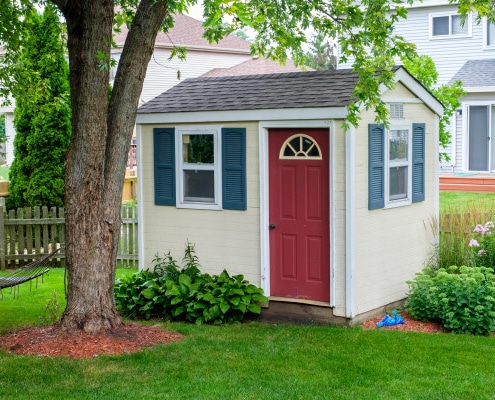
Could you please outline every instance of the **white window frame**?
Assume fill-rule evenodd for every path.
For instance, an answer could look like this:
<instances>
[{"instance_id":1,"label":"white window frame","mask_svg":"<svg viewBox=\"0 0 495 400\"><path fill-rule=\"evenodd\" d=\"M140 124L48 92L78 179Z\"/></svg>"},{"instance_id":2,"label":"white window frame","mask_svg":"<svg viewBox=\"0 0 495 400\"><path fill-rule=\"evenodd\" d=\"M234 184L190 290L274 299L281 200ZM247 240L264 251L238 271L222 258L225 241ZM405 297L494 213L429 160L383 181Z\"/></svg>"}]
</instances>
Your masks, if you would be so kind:
<instances>
[{"instance_id":1,"label":"white window frame","mask_svg":"<svg viewBox=\"0 0 495 400\"><path fill-rule=\"evenodd\" d=\"M404 121L391 122L390 127L385 130L385 171L384 176L385 182L385 208L391 208L410 205L412 204L412 122L404 120ZM407 161L391 163L390 158L390 133L395 130L408 130L408 152ZM396 166L407 166L407 192L405 198L395 199L390 199L390 168Z\"/></svg>"},{"instance_id":2,"label":"white window frame","mask_svg":"<svg viewBox=\"0 0 495 400\"><path fill-rule=\"evenodd\" d=\"M222 210L222 188L221 165L222 156L221 151L221 126L215 125L196 125L194 126L180 126L175 128L176 136L175 140L176 146L176 180L177 184L176 195L176 207L181 208ZM214 199L212 203L184 200L184 170L192 170L210 170L214 171ZM183 135L201 135L210 134L214 136L214 165L208 164L203 165L199 164L195 164L189 165L183 161Z\"/></svg>"},{"instance_id":3,"label":"white window frame","mask_svg":"<svg viewBox=\"0 0 495 400\"><path fill-rule=\"evenodd\" d=\"M492 44L488 44L489 25L490 23L485 16L483 19L483 47L484 49L495 50L495 37ZM495 32L495 21L491 23L492 28Z\"/></svg>"},{"instance_id":4,"label":"white window frame","mask_svg":"<svg viewBox=\"0 0 495 400\"><path fill-rule=\"evenodd\" d=\"M437 13L433 13L429 14L429 40L437 40L459 38L472 37L472 18L471 14L466 15L466 19L463 27L467 27L467 32L460 34L452 34L452 18L455 16L461 16L457 12L453 11L451 12ZM449 17L449 34L443 35L433 35L433 22L434 18L438 18L440 17Z\"/></svg>"}]
</instances>

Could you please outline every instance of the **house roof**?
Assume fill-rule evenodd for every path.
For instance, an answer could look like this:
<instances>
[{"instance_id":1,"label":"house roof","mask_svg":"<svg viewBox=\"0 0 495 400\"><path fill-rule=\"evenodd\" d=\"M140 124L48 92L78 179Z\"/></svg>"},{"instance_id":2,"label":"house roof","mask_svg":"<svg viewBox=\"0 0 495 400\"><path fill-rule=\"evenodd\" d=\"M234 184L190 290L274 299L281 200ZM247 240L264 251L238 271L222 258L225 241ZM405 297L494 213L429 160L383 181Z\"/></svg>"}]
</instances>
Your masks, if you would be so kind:
<instances>
[{"instance_id":1,"label":"house roof","mask_svg":"<svg viewBox=\"0 0 495 400\"><path fill-rule=\"evenodd\" d=\"M170 48L174 46L185 46L191 49L197 48L221 51L238 52L250 54L250 43L243 39L232 35L228 35L217 43L210 43L207 39L203 37L204 33L204 29L202 22L186 15L177 14L173 16L175 25L166 32L159 32L155 42L155 47L166 47ZM115 35L114 40L118 47L123 47L128 31L125 25L121 27L121 32Z\"/></svg>"},{"instance_id":2,"label":"house roof","mask_svg":"<svg viewBox=\"0 0 495 400\"><path fill-rule=\"evenodd\" d=\"M279 62L270 60L265 58L252 58L230 68L215 68L200 76L203 77L232 76L259 74L286 73L293 72L300 72L304 69L295 66L293 60L287 60L286 65L281 65Z\"/></svg>"},{"instance_id":3,"label":"house roof","mask_svg":"<svg viewBox=\"0 0 495 400\"><path fill-rule=\"evenodd\" d=\"M464 87L484 87L488 86L495 87L495 59L483 59L481 60L470 60L465 63L453 77L449 83L450 84L457 80L461 80Z\"/></svg>"},{"instance_id":4,"label":"house roof","mask_svg":"<svg viewBox=\"0 0 495 400\"><path fill-rule=\"evenodd\" d=\"M349 69L327 71L314 71L268 74L216 77L187 79L146 103L138 109L138 113L156 113L210 111L274 109L289 108L330 107L341 107L350 104L352 91L357 80L356 74Z\"/></svg>"}]
</instances>

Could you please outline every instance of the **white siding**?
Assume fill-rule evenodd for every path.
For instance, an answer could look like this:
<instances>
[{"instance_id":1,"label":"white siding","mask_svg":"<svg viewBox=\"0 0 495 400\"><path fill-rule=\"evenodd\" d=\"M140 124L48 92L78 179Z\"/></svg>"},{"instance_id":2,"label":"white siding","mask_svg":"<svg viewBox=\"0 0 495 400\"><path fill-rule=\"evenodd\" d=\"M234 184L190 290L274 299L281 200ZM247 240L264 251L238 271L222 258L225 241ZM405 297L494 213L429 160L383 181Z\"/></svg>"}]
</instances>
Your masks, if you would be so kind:
<instances>
[{"instance_id":1,"label":"white siding","mask_svg":"<svg viewBox=\"0 0 495 400\"><path fill-rule=\"evenodd\" d=\"M155 50L148 67L141 97L141 103L147 102L185 79L198 77L214 68L228 68L241 63L251 58L250 54L237 54L222 52L188 50L186 60L181 61L177 58L170 60L168 59L171 53L169 49L155 49ZM180 72L180 80L178 75Z\"/></svg>"},{"instance_id":2,"label":"white siding","mask_svg":"<svg viewBox=\"0 0 495 400\"><path fill-rule=\"evenodd\" d=\"M467 60L480 59L486 59L495 57L495 48L489 49L483 48L483 23L476 24L474 16L470 16L472 23L472 35L468 37L453 37L438 39L430 39L429 35L430 23L430 14L456 11L458 6L450 5L451 6L429 7L409 9L407 20L397 23L395 27L395 33L402 36L407 40L416 45L418 54L425 54L430 56L435 63L439 75L438 84L447 84L452 77L454 76Z\"/></svg>"},{"instance_id":3,"label":"white siding","mask_svg":"<svg viewBox=\"0 0 495 400\"><path fill-rule=\"evenodd\" d=\"M139 200L141 206L143 226L144 264L146 268L153 268L152 260L157 253L161 256L170 250L173 257L179 261L182 260L186 241L195 244L196 253L202 266L201 271L216 275L225 269L231 274L242 274L253 284L260 285L260 229L258 131L258 123L239 122L234 124L218 124L226 126L247 128L247 211L181 209L170 206L158 206L154 204L153 157L153 126L142 126L141 133L142 158L140 165L142 180L142 195Z\"/></svg>"},{"instance_id":4,"label":"white siding","mask_svg":"<svg viewBox=\"0 0 495 400\"><path fill-rule=\"evenodd\" d=\"M355 261L355 288L356 298L355 311L357 315L405 298L407 291L406 281L414 278L415 273L421 271L430 252L433 248L434 240L430 224L436 213L436 197L438 193L435 170L438 160L436 144L437 123L433 113L421 103L406 103L404 106L405 118L414 122L426 122L425 201L406 206L386 209L368 210L368 159L367 124L373 122L374 117L371 112L364 113L362 123L356 133L356 170L356 198ZM393 96L403 97L407 95L404 88L400 84Z\"/></svg>"},{"instance_id":5,"label":"white siding","mask_svg":"<svg viewBox=\"0 0 495 400\"><path fill-rule=\"evenodd\" d=\"M430 39L430 14L439 13L448 13L457 10L457 5L444 5L440 6L409 8L407 20L401 20L395 24L395 34L403 36L405 40L415 44L417 49L418 54L425 54L431 57L435 63L439 75L437 84L446 84L454 76L467 60L480 59L487 59L495 57L495 47L489 48L484 48L483 43L484 28L482 23L476 24L474 16L471 16L472 24L472 34L468 37L454 37L438 39ZM345 64L339 65L339 68L350 68L352 61Z\"/></svg>"},{"instance_id":6,"label":"white siding","mask_svg":"<svg viewBox=\"0 0 495 400\"><path fill-rule=\"evenodd\" d=\"M5 119L5 124L7 139L6 143L5 141L6 164L10 166L14 159L14 144L15 132L13 120L13 111L5 114L6 118Z\"/></svg>"}]
</instances>

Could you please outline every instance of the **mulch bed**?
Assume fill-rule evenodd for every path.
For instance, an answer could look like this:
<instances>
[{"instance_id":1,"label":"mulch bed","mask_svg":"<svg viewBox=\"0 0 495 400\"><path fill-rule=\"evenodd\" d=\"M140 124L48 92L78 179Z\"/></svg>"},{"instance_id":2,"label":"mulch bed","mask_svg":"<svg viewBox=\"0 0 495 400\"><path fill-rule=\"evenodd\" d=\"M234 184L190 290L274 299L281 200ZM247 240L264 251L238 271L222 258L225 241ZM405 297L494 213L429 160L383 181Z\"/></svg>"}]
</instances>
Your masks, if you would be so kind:
<instances>
[{"instance_id":1,"label":"mulch bed","mask_svg":"<svg viewBox=\"0 0 495 400\"><path fill-rule=\"evenodd\" d=\"M37 327L26 329L0 336L0 347L8 352L23 355L33 355L55 357L84 358L90 358L102 355L115 355L132 353L161 344L179 341L183 338L182 334L167 332L157 326L152 326L135 323L126 323L116 331L107 334L97 335L91 335L81 332L68 334L62 331L55 325L44 327ZM440 325L433 322L422 322L416 321L409 317L405 312L400 312L405 324L378 328L377 323L381 321L383 316L366 321L362 325L363 329L376 329L423 332L428 333L444 333L448 332Z\"/></svg>"}]
</instances>

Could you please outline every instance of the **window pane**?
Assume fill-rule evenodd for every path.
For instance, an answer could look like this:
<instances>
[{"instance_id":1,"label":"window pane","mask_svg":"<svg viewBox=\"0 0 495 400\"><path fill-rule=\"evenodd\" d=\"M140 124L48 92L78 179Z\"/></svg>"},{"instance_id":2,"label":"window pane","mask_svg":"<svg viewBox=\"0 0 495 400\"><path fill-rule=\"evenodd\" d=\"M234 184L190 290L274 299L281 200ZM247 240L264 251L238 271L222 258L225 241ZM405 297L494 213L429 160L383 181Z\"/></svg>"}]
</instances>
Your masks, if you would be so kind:
<instances>
[{"instance_id":1,"label":"window pane","mask_svg":"<svg viewBox=\"0 0 495 400\"><path fill-rule=\"evenodd\" d=\"M391 130L390 132L389 153L390 161L408 161L408 130Z\"/></svg>"},{"instance_id":2,"label":"window pane","mask_svg":"<svg viewBox=\"0 0 495 400\"><path fill-rule=\"evenodd\" d=\"M204 134L200 135L182 135L183 145L183 160L185 163L206 164L214 164L214 136L210 134Z\"/></svg>"},{"instance_id":3,"label":"window pane","mask_svg":"<svg viewBox=\"0 0 495 400\"><path fill-rule=\"evenodd\" d=\"M459 15L452 15L452 34L455 35L461 34L465 34L467 33L468 23L467 25L467 20L465 21L464 26L461 26L461 16Z\"/></svg>"},{"instance_id":4,"label":"window pane","mask_svg":"<svg viewBox=\"0 0 495 400\"><path fill-rule=\"evenodd\" d=\"M487 22L487 45L489 46L491 46L495 45L495 24L493 23Z\"/></svg>"},{"instance_id":5,"label":"window pane","mask_svg":"<svg viewBox=\"0 0 495 400\"><path fill-rule=\"evenodd\" d=\"M196 170L184 170L184 200L189 201L210 203L214 202L214 171Z\"/></svg>"},{"instance_id":6,"label":"window pane","mask_svg":"<svg viewBox=\"0 0 495 400\"><path fill-rule=\"evenodd\" d=\"M440 17L436 17L432 18L433 28L433 36L445 35L449 35L449 16L444 16Z\"/></svg>"},{"instance_id":7,"label":"window pane","mask_svg":"<svg viewBox=\"0 0 495 400\"><path fill-rule=\"evenodd\" d=\"M407 188L408 184L407 180L408 172L408 166L403 166L401 167L391 167L389 177L390 177L389 188L389 196L390 200L395 200L400 199L407 198Z\"/></svg>"}]
</instances>

